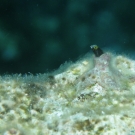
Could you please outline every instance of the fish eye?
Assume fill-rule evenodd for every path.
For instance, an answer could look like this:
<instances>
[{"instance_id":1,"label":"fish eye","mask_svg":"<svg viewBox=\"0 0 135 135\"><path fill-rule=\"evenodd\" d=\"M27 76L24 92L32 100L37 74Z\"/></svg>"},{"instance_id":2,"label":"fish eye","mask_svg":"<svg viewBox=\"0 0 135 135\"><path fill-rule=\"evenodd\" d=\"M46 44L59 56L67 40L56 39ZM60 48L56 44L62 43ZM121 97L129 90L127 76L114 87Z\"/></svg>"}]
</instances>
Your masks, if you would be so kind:
<instances>
[{"instance_id":1,"label":"fish eye","mask_svg":"<svg viewBox=\"0 0 135 135\"><path fill-rule=\"evenodd\" d=\"M99 48L98 47L96 44L94 47L95 50Z\"/></svg>"},{"instance_id":2,"label":"fish eye","mask_svg":"<svg viewBox=\"0 0 135 135\"><path fill-rule=\"evenodd\" d=\"M95 50L99 49L98 48L98 46L96 45L91 45L90 47L94 49Z\"/></svg>"}]
</instances>

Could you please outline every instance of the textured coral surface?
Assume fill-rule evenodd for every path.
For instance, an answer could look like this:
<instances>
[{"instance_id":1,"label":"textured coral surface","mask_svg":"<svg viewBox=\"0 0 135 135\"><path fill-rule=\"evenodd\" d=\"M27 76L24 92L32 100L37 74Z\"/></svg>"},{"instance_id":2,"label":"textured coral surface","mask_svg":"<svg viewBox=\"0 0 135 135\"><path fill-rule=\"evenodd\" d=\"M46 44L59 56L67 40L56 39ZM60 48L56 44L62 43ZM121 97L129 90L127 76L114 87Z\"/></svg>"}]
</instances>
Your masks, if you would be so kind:
<instances>
[{"instance_id":1,"label":"textured coral surface","mask_svg":"<svg viewBox=\"0 0 135 135\"><path fill-rule=\"evenodd\" d=\"M135 135L135 66L135 61L132 60L123 56L115 56L110 53L105 53L99 57L95 57L88 54L86 56L75 63L67 63L57 71L47 74L40 74L36 76L30 75L23 75L4 76L0 78L0 134L3 135L69 135L67 134L74 135Z\"/></svg>"}]
</instances>

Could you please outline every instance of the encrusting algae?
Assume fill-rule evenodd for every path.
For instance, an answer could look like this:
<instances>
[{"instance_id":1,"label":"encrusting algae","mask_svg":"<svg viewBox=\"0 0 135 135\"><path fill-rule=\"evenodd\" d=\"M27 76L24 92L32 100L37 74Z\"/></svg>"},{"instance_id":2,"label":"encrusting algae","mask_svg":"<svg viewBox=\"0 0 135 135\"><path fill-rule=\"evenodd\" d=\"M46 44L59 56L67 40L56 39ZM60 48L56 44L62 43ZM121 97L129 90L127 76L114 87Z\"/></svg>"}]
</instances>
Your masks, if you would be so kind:
<instances>
[{"instance_id":1,"label":"encrusting algae","mask_svg":"<svg viewBox=\"0 0 135 135\"><path fill-rule=\"evenodd\" d=\"M120 55L116 56L110 53L105 53L96 45L92 45L91 48L94 52L95 56L88 54L86 56L75 63L71 63L64 66L65 70L60 73L54 72L56 73L44 74L40 74L36 76L30 75L20 76L22 75L6 76L2 76L0 79L0 135L69 135L67 134L74 135L135 135L135 66L135 61Z\"/></svg>"}]
</instances>

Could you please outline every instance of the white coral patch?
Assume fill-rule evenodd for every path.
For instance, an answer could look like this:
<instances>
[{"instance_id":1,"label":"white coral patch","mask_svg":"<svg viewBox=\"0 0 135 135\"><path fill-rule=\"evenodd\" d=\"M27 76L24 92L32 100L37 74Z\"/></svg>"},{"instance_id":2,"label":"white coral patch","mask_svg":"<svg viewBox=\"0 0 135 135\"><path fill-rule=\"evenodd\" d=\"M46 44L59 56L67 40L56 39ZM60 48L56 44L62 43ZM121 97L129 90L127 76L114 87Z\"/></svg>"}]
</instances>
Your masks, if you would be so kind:
<instances>
[{"instance_id":1,"label":"white coral patch","mask_svg":"<svg viewBox=\"0 0 135 135\"><path fill-rule=\"evenodd\" d=\"M92 88L92 91L96 93L102 94L103 93L103 89L99 84L95 84Z\"/></svg>"}]
</instances>

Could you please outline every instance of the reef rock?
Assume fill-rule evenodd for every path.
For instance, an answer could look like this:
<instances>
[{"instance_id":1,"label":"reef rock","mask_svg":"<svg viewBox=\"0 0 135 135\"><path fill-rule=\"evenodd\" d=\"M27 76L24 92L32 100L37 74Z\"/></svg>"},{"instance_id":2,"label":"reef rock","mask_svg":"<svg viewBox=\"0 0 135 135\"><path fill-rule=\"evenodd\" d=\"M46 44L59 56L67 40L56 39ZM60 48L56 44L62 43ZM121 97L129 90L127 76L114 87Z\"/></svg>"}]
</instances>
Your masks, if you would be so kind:
<instances>
[{"instance_id":1,"label":"reef rock","mask_svg":"<svg viewBox=\"0 0 135 135\"><path fill-rule=\"evenodd\" d=\"M110 53L104 53L98 57L92 56L88 54L79 60L75 63L71 63L66 64L57 71L53 73L44 74L40 74L36 76L30 75L24 75L2 76L0 79L0 134L3 135L68 135L135 135L135 61L128 58L124 56L118 55L114 55Z\"/></svg>"}]
</instances>

